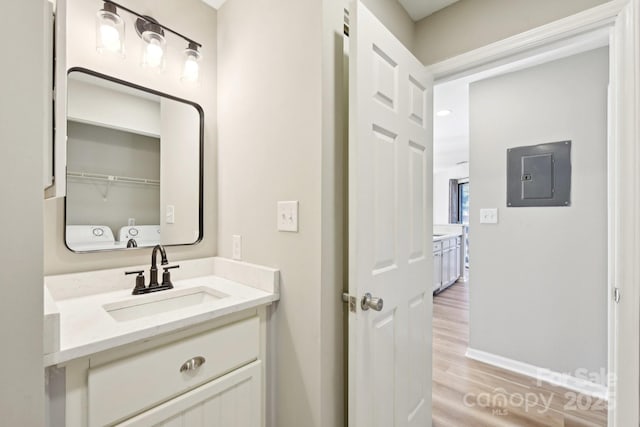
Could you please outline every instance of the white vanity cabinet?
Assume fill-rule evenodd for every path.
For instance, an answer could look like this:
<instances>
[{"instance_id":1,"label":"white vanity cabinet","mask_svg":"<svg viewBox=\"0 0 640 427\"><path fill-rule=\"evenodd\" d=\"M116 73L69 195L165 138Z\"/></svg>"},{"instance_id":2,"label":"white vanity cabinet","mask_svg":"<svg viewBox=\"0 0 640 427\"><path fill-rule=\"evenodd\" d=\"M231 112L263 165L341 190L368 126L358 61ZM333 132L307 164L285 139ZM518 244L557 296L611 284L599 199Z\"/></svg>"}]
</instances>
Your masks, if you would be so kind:
<instances>
[{"instance_id":1,"label":"white vanity cabinet","mask_svg":"<svg viewBox=\"0 0 640 427\"><path fill-rule=\"evenodd\" d=\"M266 307L259 307L237 313L178 332L95 354L85 358L71 361L65 366L65 418L62 424L68 427L129 426L264 427L264 371L266 324Z\"/></svg>"}]
</instances>

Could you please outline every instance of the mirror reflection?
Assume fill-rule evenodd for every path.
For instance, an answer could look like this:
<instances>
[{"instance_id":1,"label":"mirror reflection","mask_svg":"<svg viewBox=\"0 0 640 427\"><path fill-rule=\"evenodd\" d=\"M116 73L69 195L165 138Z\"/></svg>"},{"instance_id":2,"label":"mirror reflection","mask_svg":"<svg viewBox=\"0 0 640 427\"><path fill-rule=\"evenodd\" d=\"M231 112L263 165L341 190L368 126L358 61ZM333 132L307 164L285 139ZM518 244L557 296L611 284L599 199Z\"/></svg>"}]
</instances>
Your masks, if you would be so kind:
<instances>
[{"instance_id":1,"label":"mirror reflection","mask_svg":"<svg viewBox=\"0 0 640 427\"><path fill-rule=\"evenodd\" d=\"M67 103L67 184L65 242L71 250L79 252L165 245L192 244L198 242L202 235L201 159L203 119L201 110L196 104L134 86L87 70L73 70L68 74Z\"/></svg>"}]
</instances>

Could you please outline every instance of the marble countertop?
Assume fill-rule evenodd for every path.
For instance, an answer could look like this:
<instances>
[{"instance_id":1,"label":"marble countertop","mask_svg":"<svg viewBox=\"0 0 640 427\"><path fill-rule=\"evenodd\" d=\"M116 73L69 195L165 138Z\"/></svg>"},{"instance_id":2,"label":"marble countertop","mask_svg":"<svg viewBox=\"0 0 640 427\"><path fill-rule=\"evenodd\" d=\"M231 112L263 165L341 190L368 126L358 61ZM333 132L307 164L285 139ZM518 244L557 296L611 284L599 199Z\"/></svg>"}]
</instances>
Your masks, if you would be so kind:
<instances>
[{"instance_id":1,"label":"marble countertop","mask_svg":"<svg viewBox=\"0 0 640 427\"><path fill-rule=\"evenodd\" d=\"M56 300L55 305L59 318L59 345L56 351L43 355L45 367L59 364L120 346L130 344L164 334L180 330L231 314L263 305L267 305L279 299L278 277L277 270L267 271L274 280L273 287L252 285L251 281L246 285L222 276L237 275L236 270L240 270L241 276L251 279L250 265L217 260L215 263L220 273L174 280L174 289L142 295L131 295L131 288L119 289ZM196 292L199 288L222 297L221 298L182 308L173 309L129 320L116 320L103 306L112 304L141 305L149 301Z\"/></svg>"}]
</instances>

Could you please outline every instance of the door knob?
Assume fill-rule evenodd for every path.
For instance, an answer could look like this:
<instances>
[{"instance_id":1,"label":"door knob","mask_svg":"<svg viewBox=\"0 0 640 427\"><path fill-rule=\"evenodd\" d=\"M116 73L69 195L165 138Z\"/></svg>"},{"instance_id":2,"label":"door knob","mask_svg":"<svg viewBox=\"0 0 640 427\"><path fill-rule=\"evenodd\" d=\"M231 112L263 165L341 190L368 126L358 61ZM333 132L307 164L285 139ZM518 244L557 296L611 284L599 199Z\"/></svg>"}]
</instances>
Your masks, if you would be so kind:
<instances>
[{"instance_id":1,"label":"door knob","mask_svg":"<svg viewBox=\"0 0 640 427\"><path fill-rule=\"evenodd\" d=\"M381 311L383 307L383 299L378 297L372 297L371 293L366 293L361 302L361 307L364 312L370 309L370 308L376 311Z\"/></svg>"}]
</instances>

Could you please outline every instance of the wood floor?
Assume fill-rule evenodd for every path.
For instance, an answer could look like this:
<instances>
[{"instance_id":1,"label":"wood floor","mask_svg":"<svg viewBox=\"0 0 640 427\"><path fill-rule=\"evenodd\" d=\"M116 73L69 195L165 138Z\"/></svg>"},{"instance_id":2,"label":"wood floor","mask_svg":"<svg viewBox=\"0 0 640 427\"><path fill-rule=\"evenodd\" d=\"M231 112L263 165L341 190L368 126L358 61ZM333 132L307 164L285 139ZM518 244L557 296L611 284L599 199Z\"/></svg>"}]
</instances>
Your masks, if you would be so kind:
<instances>
[{"instance_id":1,"label":"wood floor","mask_svg":"<svg viewBox=\"0 0 640 427\"><path fill-rule=\"evenodd\" d=\"M468 284L457 283L434 298L433 315L433 427L552 426L606 426L607 420L606 402L546 383L538 385L535 379L466 358L465 353L468 343Z\"/></svg>"}]
</instances>

